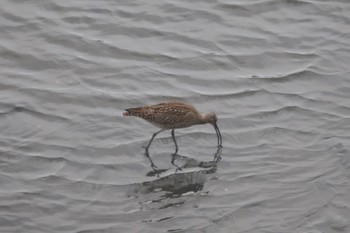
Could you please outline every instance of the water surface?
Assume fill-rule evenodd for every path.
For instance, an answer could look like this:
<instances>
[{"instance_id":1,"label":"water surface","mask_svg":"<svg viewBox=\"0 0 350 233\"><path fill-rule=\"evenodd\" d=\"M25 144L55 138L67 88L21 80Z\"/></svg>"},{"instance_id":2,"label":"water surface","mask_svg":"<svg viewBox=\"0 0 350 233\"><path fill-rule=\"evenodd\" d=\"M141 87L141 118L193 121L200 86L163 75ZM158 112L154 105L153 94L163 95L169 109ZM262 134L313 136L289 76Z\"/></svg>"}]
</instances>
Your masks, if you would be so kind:
<instances>
[{"instance_id":1,"label":"water surface","mask_svg":"<svg viewBox=\"0 0 350 233\"><path fill-rule=\"evenodd\" d=\"M0 232L48 233L137 232L256 232L281 233L299 232L322 233L350 232L350 68L350 4L347 0L326 1L317 0L187 1L66 1L48 0L37 1L3 0L0 14ZM162 132L153 143L150 151L153 161L163 171L158 177L153 171L143 149L157 128L140 119L122 117L125 108L157 103L170 100L176 100L191 103L204 113L214 111L218 115L224 148L217 152L215 131L211 125L202 125L175 131L180 150L175 162L184 169L178 172L170 163L174 146L169 132ZM221 162L212 163L220 155Z\"/></svg>"}]
</instances>

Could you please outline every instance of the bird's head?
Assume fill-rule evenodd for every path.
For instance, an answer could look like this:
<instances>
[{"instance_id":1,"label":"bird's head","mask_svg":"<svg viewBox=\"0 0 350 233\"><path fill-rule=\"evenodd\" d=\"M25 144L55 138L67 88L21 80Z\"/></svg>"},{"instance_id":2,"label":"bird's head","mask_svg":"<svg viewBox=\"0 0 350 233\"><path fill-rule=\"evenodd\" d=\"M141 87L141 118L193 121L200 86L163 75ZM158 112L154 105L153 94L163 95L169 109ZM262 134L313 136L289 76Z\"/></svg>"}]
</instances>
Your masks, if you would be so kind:
<instances>
[{"instance_id":1,"label":"bird's head","mask_svg":"<svg viewBox=\"0 0 350 233\"><path fill-rule=\"evenodd\" d=\"M212 124L215 129L217 135L218 141L218 146L221 147L222 147L222 139L220 131L217 124L217 119L218 121L216 114L212 112L209 113L205 115L204 114L203 121L204 123L208 123Z\"/></svg>"},{"instance_id":2,"label":"bird's head","mask_svg":"<svg viewBox=\"0 0 350 233\"><path fill-rule=\"evenodd\" d=\"M213 112L211 112L209 113L205 115L204 115L203 119L205 123L209 123L213 125L216 125L217 121L217 117L215 113Z\"/></svg>"}]
</instances>

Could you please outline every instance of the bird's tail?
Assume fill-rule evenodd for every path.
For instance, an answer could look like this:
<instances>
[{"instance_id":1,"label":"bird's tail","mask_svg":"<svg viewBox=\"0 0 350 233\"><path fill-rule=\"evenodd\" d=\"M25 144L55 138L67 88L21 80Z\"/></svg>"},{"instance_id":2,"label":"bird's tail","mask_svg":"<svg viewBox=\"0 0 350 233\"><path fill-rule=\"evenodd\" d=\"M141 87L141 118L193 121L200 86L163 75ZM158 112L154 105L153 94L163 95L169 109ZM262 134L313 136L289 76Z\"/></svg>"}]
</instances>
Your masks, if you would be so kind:
<instances>
[{"instance_id":1,"label":"bird's tail","mask_svg":"<svg viewBox=\"0 0 350 233\"><path fill-rule=\"evenodd\" d=\"M123 116L139 116L142 108L140 107L136 108L131 108L125 109L125 112L123 112Z\"/></svg>"}]
</instances>

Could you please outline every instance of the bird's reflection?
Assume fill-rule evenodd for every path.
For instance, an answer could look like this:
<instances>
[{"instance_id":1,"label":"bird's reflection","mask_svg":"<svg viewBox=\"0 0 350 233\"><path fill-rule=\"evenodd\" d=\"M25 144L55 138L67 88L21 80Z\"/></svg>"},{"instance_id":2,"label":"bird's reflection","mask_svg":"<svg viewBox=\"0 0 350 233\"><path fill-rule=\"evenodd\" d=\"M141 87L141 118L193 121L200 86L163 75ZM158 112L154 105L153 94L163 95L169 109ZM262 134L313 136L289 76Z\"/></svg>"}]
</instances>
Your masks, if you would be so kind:
<instances>
[{"instance_id":1,"label":"bird's reflection","mask_svg":"<svg viewBox=\"0 0 350 233\"><path fill-rule=\"evenodd\" d=\"M208 179L216 173L218 163L221 159L222 147L218 147L210 161L201 161L178 154L173 155L171 159L173 160L177 172L173 172L173 169L160 169L156 167L151 158L149 158L152 170L146 175L155 178L150 181L146 181L139 184L133 184L128 191L128 195L141 198L140 201L142 208L157 209L164 209L173 206L180 206L186 203L185 198L192 193L200 192L203 196L210 192L203 190ZM180 173L178 167L182 169Z\"/></svg>"},{"instance_id":2,"label":"bird's reflection","mask_svg":"<svg viewBox=\"0 0 350 233\"><path fill-rule=\"evenodd\" d=\"M193 168L191 167L207 168L216 167L218 163L221 159L222 150L222 146L218 146L216 151L213 156L213 160L211 161L200 161L193 159L177 154L172 154L171 163L176 169L175 172L183 170L183 168ZM148 160L149 159L152 171L148 172L146 176L153 176L157 175L158 176L162 173L168 170L169 169L159 169L154 163L151 157L147 156ZM185 161L185 163L184 164L180 166L175 163L177 158L181 158L181 161Z\"/></svg>"},{"instance_id":3,"label":"bird's reflection","mask_svg":"<svg viewBox=\"0 0 350 233\"><path fill-rule=\"evenodd\" d=\"M222 146L218 146L217 149L216 153L214 155L214 160L212 160L216 163L218 163L221 159L222 150Z\"/></svg>"}]
</instances>

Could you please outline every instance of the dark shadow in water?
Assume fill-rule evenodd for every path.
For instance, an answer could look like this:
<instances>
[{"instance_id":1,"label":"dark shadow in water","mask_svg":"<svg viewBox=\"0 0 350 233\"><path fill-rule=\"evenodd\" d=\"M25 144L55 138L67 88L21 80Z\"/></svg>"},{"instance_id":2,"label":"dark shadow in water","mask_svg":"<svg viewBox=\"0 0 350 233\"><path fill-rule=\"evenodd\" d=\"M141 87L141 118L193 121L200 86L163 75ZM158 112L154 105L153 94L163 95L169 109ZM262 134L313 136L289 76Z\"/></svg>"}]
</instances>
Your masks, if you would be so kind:
<instances>
[{"instance_id":1,"label":"dark shadow in water","mask_svg":"<svg viewBox=\"0 0 350 233\"><path fill-rule=\"evenodd\" d=\"M142 207L142 209L148 210L162 209L171 208L175 206L181 206L188 202L186 200L187 194L196 193L202 191L206 182L210 175L215 173L217 169L216 165L208 168L192 168L196 170L189 169L186 173L187 168L177 173L172 173L163 177L150 181L143 182L139 184L131 185L128 191L128 196L140 198L139 203ZM207 193L203 192L201 193L205 195Z\"/></svg>"},{"instance_id":2,"label":"dark shadow in water","mask_svg":"<svg viewBox=\"0 0 350 233\"><path fill-rule=\"evenodd\" d=\"M153 198L152 202L156 203L160 203L164 200L168 198L175 198L180 196L186 193L194 192L194 193L202 190L207 179L207 175L215 173L218 167L215 164L214 166L193 171L185 172L173 173L152 181L144 182L140 184L136 184L132 189L130 195L134 196L138 196L140 194L152 194ZM170 207L168 202L165 206L160 207L165 208ZM179 203L176 202L178 206Z\"/></svg>"},{"instance_id":3,"label":"dark shadow in water","mask_svg":"<svg viewBox=\"0 0 350 233\"><path fill-rule=\"evenodd\" d=\"M215 172L217 168L216 166L210 168L199 171L184 173L174 173L156 180L142 183L142 188L143 192L148 193L156 191L159 192L163 192L161 197L165 198L181 196L183 194L190 192L197 192L201 190L204 186L206 179L206 174L211 174Z\"/></svg>"}]
</instances>

